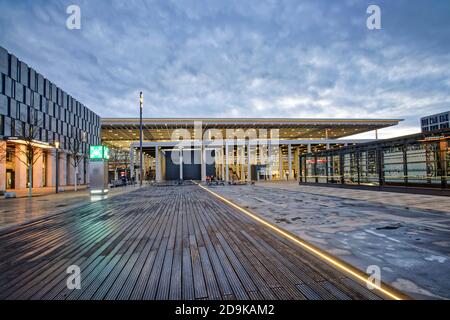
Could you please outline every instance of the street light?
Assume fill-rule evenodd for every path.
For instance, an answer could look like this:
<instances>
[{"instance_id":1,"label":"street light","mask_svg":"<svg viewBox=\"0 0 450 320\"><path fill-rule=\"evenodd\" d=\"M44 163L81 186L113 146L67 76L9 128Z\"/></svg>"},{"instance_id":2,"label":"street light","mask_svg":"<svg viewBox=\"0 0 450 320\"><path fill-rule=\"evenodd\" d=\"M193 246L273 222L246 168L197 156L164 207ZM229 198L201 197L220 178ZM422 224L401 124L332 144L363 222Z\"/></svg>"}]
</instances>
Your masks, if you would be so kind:
<instances>
[{"instance_id":1,"label":"street light","mask_svg":"<svg viewBox=\"0 0 450 320\"><path fill-rule=\"evenodd\" d=\"M55 141L54 146L55 144L56 153L56 157L55 155L56 161L56 174L55 181L56 189L56 193L59 193L59 151L60 143L57 141Z\"/></svg>"},{"instance_id":2,"label":"street light","mask_svg":"<svg viewBox=\"0 0 450 320\"><path fill-rule=\"evenodd\" d=\"M143 92L140 92L140 186L144 185L143 184L143 122L142 118L143 108L144 97L143 96Z\"/></svg>"}]
</instances>

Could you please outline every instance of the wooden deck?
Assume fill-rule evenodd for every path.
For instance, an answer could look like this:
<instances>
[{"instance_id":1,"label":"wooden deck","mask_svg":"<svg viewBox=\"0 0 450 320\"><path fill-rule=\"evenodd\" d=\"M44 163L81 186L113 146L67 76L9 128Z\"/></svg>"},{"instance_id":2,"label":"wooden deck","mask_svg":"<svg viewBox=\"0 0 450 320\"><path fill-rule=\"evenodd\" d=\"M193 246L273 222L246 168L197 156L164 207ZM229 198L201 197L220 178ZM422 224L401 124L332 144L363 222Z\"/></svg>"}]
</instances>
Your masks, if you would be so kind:
<instances>
[{"instance_id":1,"label":"wooden deck","mask_svg":"<svg viewBox=\"0 0 450 320\"><path fill-rule=\"evenodd\" d=\"M41 220L0 235L0 299L184 299L188 300L221 299L380 299L381 297L321 261L307 252L204 191L197 186L150 187L102 201L86 205L74 210ZM66 286L66 268L74 264L81 268L81 290L68 290Z\"/></svg>"}]
</instances>

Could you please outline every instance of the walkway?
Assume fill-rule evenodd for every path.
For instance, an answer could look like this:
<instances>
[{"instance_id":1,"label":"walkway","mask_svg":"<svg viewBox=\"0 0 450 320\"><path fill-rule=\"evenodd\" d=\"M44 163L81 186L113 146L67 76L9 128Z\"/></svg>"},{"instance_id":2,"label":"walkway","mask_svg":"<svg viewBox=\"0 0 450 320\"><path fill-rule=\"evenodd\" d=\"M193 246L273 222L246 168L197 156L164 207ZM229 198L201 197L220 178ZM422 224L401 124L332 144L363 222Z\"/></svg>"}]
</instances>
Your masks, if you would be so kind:
<instances>
[{"instance_id":1,"label":"walkway","mask_svg":"<svg viewBox=\"0 0 450 320\"><path fill-rule=\"evenodd\" d=\"M251 219L236 209L222 202L197 186L168 187L149 187L83 206L18 228L0 235L0 299L223 299L378 299L382 297L333 268L298 246ZM75 264L81 268L81 290L69 291L66 286L67 268Z\"/></svg>"},{"instance_id":2,"label":"walkway","mask_svg":"<svg viewBox=\"0 0 450 320\"><path fill-rule=\"evenodd\" d=\"M211 188L217 193L284 229L289 231L365 272L369 266L375 265L380 267L383 281L415 298L422 299L450 299L450 293L450 220L450 199L445 197L393 193L325 187L301 186L297 184L284 182L258 183L254 186L229 186Z\"/></svg>"}]
</instances>

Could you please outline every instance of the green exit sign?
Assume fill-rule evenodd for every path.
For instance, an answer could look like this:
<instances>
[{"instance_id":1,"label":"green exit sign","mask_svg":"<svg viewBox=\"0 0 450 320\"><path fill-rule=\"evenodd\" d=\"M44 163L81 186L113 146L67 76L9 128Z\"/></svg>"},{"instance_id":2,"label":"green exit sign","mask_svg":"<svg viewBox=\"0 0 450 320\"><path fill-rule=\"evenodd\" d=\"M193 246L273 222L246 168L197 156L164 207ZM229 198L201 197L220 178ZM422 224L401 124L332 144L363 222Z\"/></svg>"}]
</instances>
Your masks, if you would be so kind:
<instances>
[{"instance_id":1,"label":"green exit sign","mask_svg":"<svg viewBox=\"0 0 450 320\"><path fill-rule=\"evenodd\" d=\"M105 146L90 146L90 159L93 160L107 160L110 158L109 153L109 148Z\"/></svg>"}]
</instances>

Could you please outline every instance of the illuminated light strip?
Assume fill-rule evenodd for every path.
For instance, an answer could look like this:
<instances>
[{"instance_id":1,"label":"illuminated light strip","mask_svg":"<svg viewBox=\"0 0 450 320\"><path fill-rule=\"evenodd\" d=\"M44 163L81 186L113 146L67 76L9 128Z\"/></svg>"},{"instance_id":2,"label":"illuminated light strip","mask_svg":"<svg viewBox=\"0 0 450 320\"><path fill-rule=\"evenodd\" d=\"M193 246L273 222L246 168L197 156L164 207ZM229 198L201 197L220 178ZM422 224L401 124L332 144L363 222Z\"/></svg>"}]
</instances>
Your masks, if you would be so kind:
<instances>
[{"instance_id":1,"label":"illuminated light strip","mask_svg":"<svg viewBox=\"0 0 450 320\"><path fill-rule=\"evenodd\" d=\"M206 191L218 198L224 202L237 209L253 219L275 231L281 235L299 245L315 255L325 260L334 266L356 278L366 284L368 284L381 292L395 300L404 300L404 298L393 292L388 289L384 288L373 283L360 273L353 270L344 264L335 259L322 251L315 248L305 242L300 240L287 232L275 226L245 209L239 206L227 199L214 192L195 182L200 188Z\"/></svg>"},{"instance_id":2,"label":"illuminated light strip","mask_svg":"<svg viewBox=\"0 0 450 320\"><path fill-rule=\"evenodd\" d=\"M34 141L28 141L20 139L8 139L7 142L23 145L31 145L31 146L40 148L45 149L52 149L55 147L53 147L48 144L41 142L33 140Z\"/></svg>"}]
</instances>

